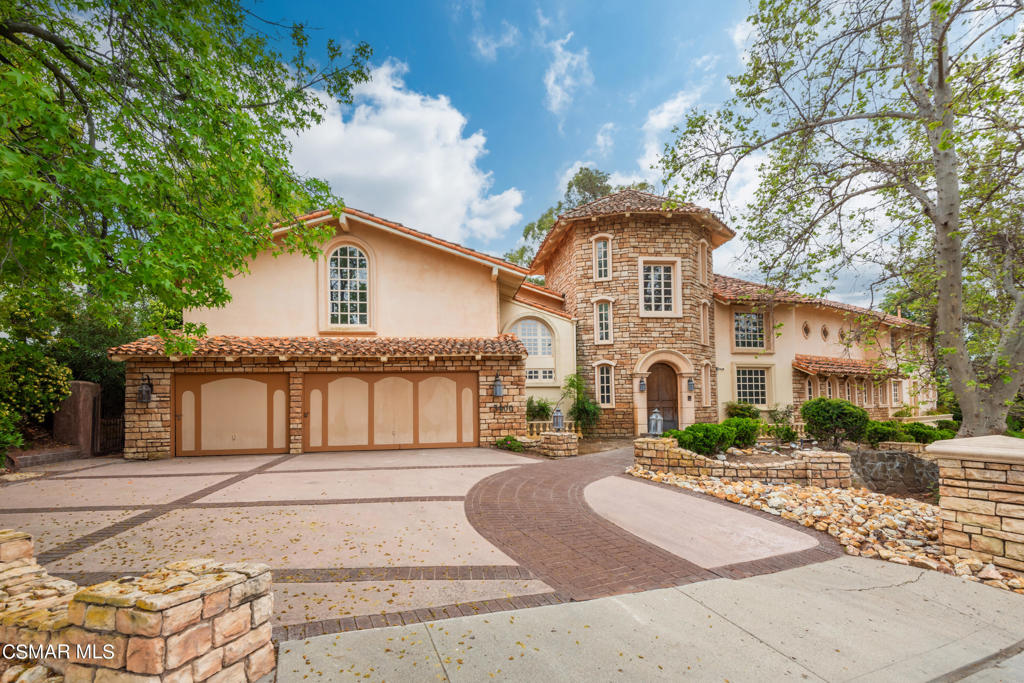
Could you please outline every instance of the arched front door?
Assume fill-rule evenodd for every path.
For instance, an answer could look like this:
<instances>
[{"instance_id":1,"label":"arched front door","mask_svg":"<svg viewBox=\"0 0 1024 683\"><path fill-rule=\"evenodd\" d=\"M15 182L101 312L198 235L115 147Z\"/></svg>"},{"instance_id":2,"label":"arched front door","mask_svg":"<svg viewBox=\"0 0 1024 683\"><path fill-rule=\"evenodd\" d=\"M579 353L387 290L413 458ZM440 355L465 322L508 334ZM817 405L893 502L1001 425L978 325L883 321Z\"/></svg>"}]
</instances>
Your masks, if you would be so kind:
<instances>
[{"instance_id":1,"label":"arched front door","mask_svg":"<svg viewBox=\"0 0 1024 683\"><path fill-rule=\"evenodd\" d=\"M656 407L663 417L663 426L665 430L679 428L678 393L678 376L674 369L668 364L660 362L654 364L650 367L647 382L647 411L649 416Z\"/></svg>"}]
</instances>

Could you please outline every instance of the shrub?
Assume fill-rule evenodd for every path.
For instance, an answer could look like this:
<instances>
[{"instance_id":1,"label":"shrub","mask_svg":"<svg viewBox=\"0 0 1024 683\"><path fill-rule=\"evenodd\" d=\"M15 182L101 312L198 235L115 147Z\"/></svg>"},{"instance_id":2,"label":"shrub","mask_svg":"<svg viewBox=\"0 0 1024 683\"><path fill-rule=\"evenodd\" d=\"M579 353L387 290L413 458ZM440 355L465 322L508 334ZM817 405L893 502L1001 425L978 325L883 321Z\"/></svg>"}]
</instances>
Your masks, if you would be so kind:
<instances>
[{"instance_id":1,"label":"shrub","mask_svg":"<svg viewBox=\"0 0 1024 683\"><path fill-rule=\"evenodd\" d=\"M893 413L893 417L911 417L912 413L911 408L907 406L902 408L898 410Z\"/></svg>"},{"instance_id":2,"label":"shrub","mask_svg":"<svg viewBox=\"0 0 1024 683\"><path fill-rule=\"evenodd\" d=\"M732 444L738 447L745 448L751 448L756 442L757 437L762 425L761 420L742 417L732 417L725 420L720 424L735 428L736 434Z\"/></svg>"},{"instance_id":3,"label":"shrub","mask_svg":"<svg viewBox=\"0 0 1024 683\"><path fill-rule=\"evenodd\" d=\"M933 426L921 423L911 422L903 425L903 431L912 437L917 443L927 444L931 443L941 438L940 433L942 431Z\"/></svg>"},{"instance_id":4,"label":"shrub","mask_svg":"<svg viewBox=\"0 0 1024 683\"><path fill-rule=\"evenodd\" d=\"M6 454L10 449L22 447L24 443L22 435L18 429L16 416L0 406L0 469L6 465Z\"/></svg>"},{"instance_id":5,"label":"shrub","mask_svg":"<svg viewBox=\"0 0 1024 683\"><path fill-rule=\"evenodd\" d=\"M723 451L731 446L736 436L736 429L725 424L699 423L688 426L684 431L674 430L669 430L682 448L704 455L710 456L718 452Z\"/></svg>"},{"instance_id":6,"label":"shrub","mask_svg":"<svg viewBox=\"0 0 1024 683\"><path fill-rule=\"evenodd\" d=\"M865 430L865 434L863 438L872 448L877 448L879 443L883 441L899 441L898 436L906 436L898 423L890 422L886 422L870 421Z\"/></svg>"},{"instance_id":7,"label":"shrub","mask_svg":"<svg viewBox=\"0 0 1024 683\"><path fill-rule=\"evenodd\" d=\"M843 440L858 441L862 438L869 421L867 411L843 399L816 398L804 403L801 408L801 415L805 421L805 432L819 441L831 444L832 448L838 448Z\"/></svg>"},{"instance_id":8,"label":"shrub","mask_svg":"<svg viewBox=\"0 0 1024 683\"><path fill-rule=\"evenodd\" d=\"M741 402L726 402L725 411L727 418L740 418L761 419L760 411L752 404Z\"/></svg>"},{"instance_id":9,"label":"shrub","mask_svg":"<svg viewBox=\"0 0 1024 683\"><path fill-rule=\"evenodd\" d=\"M956 421L952 420L947 420L938 420L936 424L937 428L941 430L946 430L951 431L955 433L959 430L960 425Z\"/></svg>"},{"instance_id":10,"label":"shrub","mask_svg":"<svg viewBox=\"0 0 1024 683\"><path fill-rule=\"evenodd\" d=\"M597 402L587 396L585 382L579 373L566 376L562 397L571 399L573 403L568 412L568 416L576 423L585 434L589 434L600 418L601 409Z\"/></svg>"},{"instance_id":11,"label":"shrub","mask_svg":"<svg viewBox=\"0 0 1024 683\"><path fill-rule=\"evenodd\" d=\"M39 346L0 338L0 410L28 421L40 423L59 406L60 402L70 394L71 373L68 369L45 355Z\"/></svg>"},{"instance_id":12,"label":"shrub","mask_svg":"<svg viewBox=\"0 0 1024 683\"><path fill-rule=\"evenodd\" d=\"M938 438L935 440L945 440L952 439L956 438L956 431L952 430L944 429L938 429Z\"/></svg>"},{"instance_id":13,"label":"shrub","mask_svg":"<svg viewBox=\"0 0 1024 683\"><path fill-rule=\"evenodd\" d=\"M525 449L524 445L514 436L508 435L496 441L495 446L500 449L518 452L523 452Z\"/></svg>"},{"instance_id":14,"label":"shrub","mask_svg":"<svg viewBox=\"0 0 1024 683\"><path fill-rule=\"evenodd\" d=\"M546 421L551 419L554 405L552 401L541 398L536 399L532 396L528 398L526 409L526 416L528 421Z\"/></svg>"},{"instance_id":15,"label":"shrub","mask_svg":"<svg viewBox=\"0 0 1024 683\"><path fill-rule=\"evenodd\" d=\"M768 425L765 430L768 435L773 437L778 443L788 443L795 442L798 438L798 432L792 425L783 423Z\"/></svg>"}]
</instances>

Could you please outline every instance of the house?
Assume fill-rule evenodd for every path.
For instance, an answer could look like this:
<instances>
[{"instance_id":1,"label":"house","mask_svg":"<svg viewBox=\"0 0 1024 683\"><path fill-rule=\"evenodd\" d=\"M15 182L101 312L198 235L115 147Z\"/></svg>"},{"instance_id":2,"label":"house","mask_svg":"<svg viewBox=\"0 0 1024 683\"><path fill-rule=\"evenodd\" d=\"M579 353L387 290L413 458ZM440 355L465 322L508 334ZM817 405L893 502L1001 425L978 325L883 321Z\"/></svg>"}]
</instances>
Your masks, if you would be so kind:
<instances>
[{"instance_id":1,"label":"house","mask_svg":"<svg viewBox=\"0 0 1024 683\"><path fill-rule=\"evenodd\" d=\"M599 434L629 435L647 432L648 413L658 407L668 427L719 419L724 402L743 398L767 406L802 401L807 392L845 391L849 382L864 378L871 355L856 345L811 347L780 341L814 309L813 321L853 312L834 302L790 299L783 308L759 286L713 275L713 251L735 234L708 210L688 203L668 211L662 197L627 189L561 215L528 269L350 207L337 219L324 210L302 217L304 223L330 222L336 230L315 261L301 254L261 254L227 284L233 299L223 308L185 311L185 321L206 323L208 332L189 357L167 354L159 337L149 337L109 350L112 358L127 362L125 457L142 459L187 455L446 447L489 445L505 434L524 434L527 396L559 400L566 376L580 370L602 408ZM782 338L770 334L774 320L784 321ZM546 276L543 287L526 280L529 274ZM747 346L760 328L762 347ZM770 316L763 320L735 317L740 313ZM735 347L741 325L745 341ZM890 321L895 330L908 321Z\"/></svg>"}]
</instances>

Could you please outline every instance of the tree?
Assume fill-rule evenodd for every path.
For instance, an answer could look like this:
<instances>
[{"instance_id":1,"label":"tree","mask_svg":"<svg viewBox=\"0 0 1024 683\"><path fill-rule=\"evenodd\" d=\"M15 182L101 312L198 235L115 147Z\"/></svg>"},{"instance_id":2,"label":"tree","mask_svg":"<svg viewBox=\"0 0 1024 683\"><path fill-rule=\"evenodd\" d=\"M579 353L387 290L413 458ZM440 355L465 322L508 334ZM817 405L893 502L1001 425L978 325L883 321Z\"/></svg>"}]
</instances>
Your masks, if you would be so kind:
<instances>
[{"instance_id":1,"label":"tree","mask_svg":"<svg viewBox=\"0 0 1024 683\"><path fill-rule=\"evenodd\" d=\"M640 181L627 185L612 186L609 181L610 174L596 169L581 167L567 183L563 199L554 206L550 207L536 220L524 226L521 245L505 253L503 258L519 265L528 266L532 261L538 247L557 220L558 216L563 213L612 193L627 189L634 189L649 191L653 189L649 183Z\"/></svg>"},{"instance_id":2,"label":"tree","mask_svg":"<svg viewBox=\"0 0 1024 683\"><path fill-rule=\"evenodd\" d=\"M662 161L666 177L687 194L713 198L728 212L727 190L740 164L759 166L761 178L753 202L736 218L745 235L748 252L774 286L834 279L840 269L856 266L878 273L876 288L899 282L934 302L934 354L945 370L964 413L960 436L1003 432L1008 404L1024 383L1024 265L1021 221L1024 195L1024 108L1024 35L1020 2L892 0L832 0L810 3L793 0L762 0L749 20L753 38L745 58L745 72L731 79L735 95L717 112L691 111Z\"/></svg>"},{"instance_id":3,"label":"tree","mask_svg":"<svg viewBox=\"0 0 1024 683\"><path fill-rule=\"evenodd\" d=\"M311 207L341 207L324 181L299 176L289 163L289 134L318 122L330 98L351 103L351 86L368 79L369 46L361 42L349 53L331 39L326 46L327 62L321 66L308 57L309 33L301 24L286 26L264 21L246 9L239 0L184 0L168 3L151 0L73 0L63 3L8 0L0 14L0 244L0 296L30 288L41 300L58 301L70 291L84 292L98 321L116 325L119 311L141 300L157 301L170 310L223 305L230 298L223 279L246 269L247 259L263 250L299 250L312 256L329 231L325 226L295 229L278 241L272 234L272 222L288 223ZM278 39L291 46L287 57L270 46ZM185 326L188 333L204 333L202 326ZM189 342L180 336L175 343L187 349Z\"/></svg>"}]
</instances>

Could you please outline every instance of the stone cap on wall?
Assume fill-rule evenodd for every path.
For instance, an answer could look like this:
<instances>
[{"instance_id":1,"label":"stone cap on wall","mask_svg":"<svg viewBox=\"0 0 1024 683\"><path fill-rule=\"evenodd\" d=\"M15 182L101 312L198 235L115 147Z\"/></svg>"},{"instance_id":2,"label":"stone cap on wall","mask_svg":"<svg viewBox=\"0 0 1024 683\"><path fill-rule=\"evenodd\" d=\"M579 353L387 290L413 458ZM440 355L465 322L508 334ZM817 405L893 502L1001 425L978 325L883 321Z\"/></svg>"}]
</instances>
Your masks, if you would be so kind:
<instances>
[{"instance_id":1,"label":"stone cap on wall","mask_svg":"<svg viewBox=\"0 0 1024 683\"><path fill-rule=\"evenodd\" d=\"M1024 465L1024 439L998 435L972 437L935 441L925 449L925 457L933 459L974 460Z\"/></svg>"}]
</instances>

